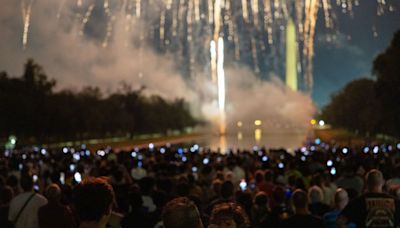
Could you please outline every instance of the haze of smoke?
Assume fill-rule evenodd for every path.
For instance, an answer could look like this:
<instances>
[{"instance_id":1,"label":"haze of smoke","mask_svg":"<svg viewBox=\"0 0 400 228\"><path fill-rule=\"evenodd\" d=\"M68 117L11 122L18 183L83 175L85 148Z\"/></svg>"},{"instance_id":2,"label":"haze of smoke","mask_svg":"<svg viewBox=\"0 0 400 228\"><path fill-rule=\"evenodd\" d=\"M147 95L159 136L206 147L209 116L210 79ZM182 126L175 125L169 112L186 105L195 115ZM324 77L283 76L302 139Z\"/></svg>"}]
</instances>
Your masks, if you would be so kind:
<instances>
[{"instance_id":1,"label":"haze of smoke","mask_svg":"<svg viewBox=\"0 0 400 228\"><path fill-rule=\"evenodd\" d=\"M243 67L228 67L225 71L227 87L227 107L228 131L237 128L237 122L243 122L243 131L254 131L254 120L262 120L264 129L273 129L273 131L282 130L296 131L298 130L302 131L307 128L309 122L315 113L316 109L310 97L300 92L296 92L288 88L279 78L275 77L270 81L262 81L255 76L251 71ZM212 98L216 97L216 91L210 82L206 80L201 80L200 84L202 84L203 92L211 96L202 95L207 98L203 101L202 111L207 117L217 123L218 118L217 101Z\"/></svg>"},{"instance_id":2,"label":"haze of smoke","mask_svg":"<svg viewBox=\"0 0 400 228\"><path fill-rule=\"evenodd\" d=\"M21 42L22 18L17 16L20 12L20 2L8 0L0 9L0 24L2 31L0 38L0 70L4 70L13 75L21 75L23 65L28 57L32 57L43 66L48 75L58 81L58 89L67 88L80 88L88 85L97 86L107 91L116 91L122 80L137 89L144 85L148 93L157 94L170 98L181 97L190 102L195 116L202 116L214 121L218 115L216 86L210 80L210 75L205 75L187 83L177 71L176 63L172 56L157 54L149 48L135 48L130 45L126 46L134 38L124 31L123 17L116 17L112 40L106 48L102 48L96 39L78 35L79 24L73 22L73 13L68 11L64 14L68 14L57 21L56 17L59 1L49 0L35 1L32 11L31 25L28 48L23 52ZM304 127L316 111L309 96L289 90L277 79L270 82L260 81L248 69L235 67L226 69L227 91L227 106L228 128L235 125L238 120L250 124L256 119L262 119L266 125L276 128L293 128Z\"/></svg>"},{"instance_id":3,"label":"haze of smoke","mask_svg":"<svg viewBox=\"0 0 400 228\"><path fill-rule=\"evenodd\" d=\"M23 65L30 56L43 66L49 77L54 78L59 82L58 88L79 88L89 85L98 86L108 91L115 91L123 80L135 89L145 86L147 91L170 98L179 97L189 97L193 96L180 75L176 72L173 58L167 55L161 56L147 48L136 48L126 45L133 37L124 31L122 21L116 21L114 35L108 47L102 48L98 41L78 34L79 22L69 28L63 24L73 24L65 21L71 18L63 16L58 22L56 16L59 2L50 0L35 1L32 14L28 48L24 51L20 42L21 38L22 21L18 15L20 10L18 1L11 1L1 10L2 36L0 36L1 68L13 75L21 75Z\"/></svg>"}]
</instances>

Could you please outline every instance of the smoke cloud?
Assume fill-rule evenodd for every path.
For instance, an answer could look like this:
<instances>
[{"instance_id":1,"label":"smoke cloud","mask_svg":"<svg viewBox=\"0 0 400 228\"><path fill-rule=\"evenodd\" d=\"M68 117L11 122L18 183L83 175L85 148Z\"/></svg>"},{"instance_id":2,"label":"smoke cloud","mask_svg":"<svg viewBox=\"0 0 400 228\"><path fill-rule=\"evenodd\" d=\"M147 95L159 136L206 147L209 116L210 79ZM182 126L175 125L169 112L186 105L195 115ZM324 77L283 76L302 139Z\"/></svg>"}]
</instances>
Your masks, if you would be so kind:
<instances>
[{"instance_id":1,"label":"smoke cloud","mask_svg":"<svg viewBox=\"0 0 400 228\"><path fill-rule=\"evenodd\" d=\"M100 41L94 37L79 34L80 22L76 19L72 4L77 2L65 1L59 19L56 18L60 7L60 1L48 0L34 1L31 16L28 46L23 51L22 44L23 21L21 16L21 1L7 0L0 9L0 25L1 29L0 44L0 70L4 70L12 75L21 75L23 65L29 57L34 58L39 64L43 66L48 76L57 80L57 89L69 88L78 89L88 85L97 86L108 92L116 91L122 81L135 88L146 87L146 92L163 96L172 99L178 97L184 98L191 103L195 116L202 116L210 120L215 121L218 115L217 94L216 85L211 82L209 74L200 75L191 81L184 80L178 71L177 63L172 55L164 54L158 54L149 47L135 47L129 44L140 34L125 32L125 17L116 15L111 39L107 47L102 47ZM280 80L276 78L269 82L258 80L251 71L244 67L227 67L225 71L227 94L227 112L228 128L236 125L237 121L251 124L256 119L263 119L263 125L273 128L304 128L316 110L310 97L298 92L290 91ZM90 23L95 23L94 17Z\"/></svg>"}]
</instances>

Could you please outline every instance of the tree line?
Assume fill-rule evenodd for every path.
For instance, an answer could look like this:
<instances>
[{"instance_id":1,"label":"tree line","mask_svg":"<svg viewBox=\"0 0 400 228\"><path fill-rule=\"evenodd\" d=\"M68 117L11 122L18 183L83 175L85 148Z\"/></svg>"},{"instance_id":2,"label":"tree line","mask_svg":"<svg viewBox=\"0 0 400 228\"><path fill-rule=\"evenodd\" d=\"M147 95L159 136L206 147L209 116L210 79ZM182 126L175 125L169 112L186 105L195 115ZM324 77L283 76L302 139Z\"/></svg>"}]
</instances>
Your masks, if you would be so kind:
<instances>
[{"instance_id":1,"label":"tree line","mask_svg":"<svg viewBox=\"0 0 400 228\"><path fill-rule=\"evenodd\" d=\"M174 130L182 131L184 128L196 125L198 121L191 115L187 103L182 99L168 100L156 95L146 97L143 93L144 88L133 90L126 85L119 91L103 97L101 90L96 87L85 87L78 92L74 92L70 90L55 91L56 81L48 78L41 66L36 63L33 59L29 59L25 65L23 75L19 77L9 77L6 72L0 72L0 104L1 108L0 115L0 139L5 138L14 133L20 139L25 139L34 142L69 140L78 140L101 137L130 136L146 133L163 133Z\"/></svg>"},{"instance_id":2,"label":"tree line","mask_svg":"<svg viewBox=\"0 0 400 228\"><path fill-rule=\"evenodd\" d=\"M347 129L365 135L374 135L381 134L396 137L400 137L400 30L395 34L388 48L374 59L372 70L374 77L372 80L366 78L355 80L349 83L341 90L333 95L329 104L323 108L321 116L329 122L333 126Z\"/></svg>"}]
</instances>

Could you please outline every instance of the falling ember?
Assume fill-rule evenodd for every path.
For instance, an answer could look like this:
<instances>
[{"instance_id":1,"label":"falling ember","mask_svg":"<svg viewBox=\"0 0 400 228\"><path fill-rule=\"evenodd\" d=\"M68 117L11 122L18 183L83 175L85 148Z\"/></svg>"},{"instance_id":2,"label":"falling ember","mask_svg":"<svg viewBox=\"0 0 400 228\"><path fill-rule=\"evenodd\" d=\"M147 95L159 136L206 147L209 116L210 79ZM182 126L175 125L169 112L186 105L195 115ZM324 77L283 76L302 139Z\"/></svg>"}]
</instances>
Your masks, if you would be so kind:
<instances>
[{"instance_id":1,"label":"falling ember","mask_svg":"<svg viewBox=\"0 0 400 228\"><path fill-rule=\"evenodd\" d=\"M256 41L253 36L251 39L251 49L254 68L255 73L260 73L259 65L258 64L257 47Z\"/></svg>"},{"instance_id":2,"label":"falling ember","mask_svg":"<svg viewBox=\"0 0 400 228\"><path fill-rule=\"evenodd\" d=\"M164 42L165 32L165 14L166 12L165 11L161 13L160 22L159 32L160 38L160 43L162 46Z\"/></svg>"},{"instance_id":3,"label":"falling ember","mask_svg":"<svg viewBox=\"0 0 400 228\"><path fill-rule=\"evenodd\" d=\"M136 17L139 18L140 18L141 14L141 0L136 0Z\"/></svg>"},{"instance_id":4,"label":"falling ember","mask_svg":"<svg viewBox=\"0 0 400 228\"><path fill-rule=\"evenodd\" d=\"M87 23L88 22L94 8L94 4L92 4L92 6L91 4L85 14L81 24L80 29L79 35L83 35L84 33L84 29Z\"/></svg>"},{"instance_id":5,"label":"falling ember","mask_svg":"<svg viewBox=\"0 0 400 228\"><path fill-rule=\"evenodd\" d=\"M23 24L24 22L23 31L22 41L23 49L27 48L26 47L28 42L28 36L30 23L31 11L33 0L29 0L29 3L25 2L27 1L22 1L22 6Z\"/></svg>"},{"instance_id":6,"label":"falling ember","mask_svg":"<svg viewBox=\"0 0 400 228\"><path fill-rule=\"evenodd\" d=\"M255 27L258 27L258 23L259 7L258 0L252 0L251 2L251 6L253 14L253 20Z\"/></svg>"},{"instance_id":7,"label":"falling ember","mask_svg":"<svg viewBox=\"0 0 400 228\"><path fill-rule=\"evenodd\" d=\"M242 12L244 21L247 21L248 19L248 13L247 4L247 0L242 0Z\"/></svg>"},{"instance_id":8,"label":"falling ember","mask_svg":"<svg viewBox=\"0 0 400 228\"><path fill-rule=\"evenodd\" d=\"M105 14L106 14L109 19L107 23L107 28L106 35L103 41L102 45L103 47L107 47L109 41L112 33L113 27L112 28L114 18L111 13L111 11L109 7L109 2L108 0L104 0L104 4L103 5Z\"/></svg>"},{"instance_id":9,"label":"falling ember","mask_svg":"<svg viewBox=\"0 0 400 228\"><path fill-rule=\"evenodd\" d=\"M270 44L271 45L273 43L272 32L273 16L272 18L271 5L270 0L264 0L264 30L268 31L267 32L268 38L268 44Z\"/></svg>"},{"instance_id":10,"label":"falling ember","mask_svg":"<svg viewBox=\"0 0 400 228\"><path fill-rule=\"evenodd\" d=\"M307 91L311 91L313 84L313 79L312 72L313 64L312 64L314 53L314 37L318 11L319 7L319 0L306 0L305 9L305 13L304 36L304 47L303 51L306 58L306 66L304 78L305 78L305 83L307 86Z\"/></svg>"},{"instance_id":11,"label":"falling ember","mask_svg":"<svg viewBox=\"0 0 400 228\"><path fill-rule=\"evenodd\" d=\"M211 68L211 76L214 82L215 80L216 82L217 72L217 56L216 43L213 39L210 43L210 47L211 63L210 62Z\"/></svg>"},{"instance_id":12,"label":"falling ember","mask_svg":"<svg viewBox=\"0 0 400 228\"><path fill-rule=\"evenodd\" d=\"M196 21L200 21L200 3L199 1L201 0L195 0L195 19Z\"/></svg>"},{"instance_id":13,"label":"falling ember","mask_svg":"<svg viewBox=\"0 0 400 228\"><path fill-rule=\"evenodd\" d=\"M212 0L208 0L208 12L209 20L209 24L212 24L213 22L213 15L214 17L213 12L213 5Z\"/></svg>"},{"instance_id":14,"label":"falling ember","mask_svg":"<svg viewBox=\"0 0 400 228\"><path fill-rule=\"evenodd\" d=\"M166 9L169 10L171 9L172 4L172 0L167 0L166 3Z\"/></svg>"}]
</instances>

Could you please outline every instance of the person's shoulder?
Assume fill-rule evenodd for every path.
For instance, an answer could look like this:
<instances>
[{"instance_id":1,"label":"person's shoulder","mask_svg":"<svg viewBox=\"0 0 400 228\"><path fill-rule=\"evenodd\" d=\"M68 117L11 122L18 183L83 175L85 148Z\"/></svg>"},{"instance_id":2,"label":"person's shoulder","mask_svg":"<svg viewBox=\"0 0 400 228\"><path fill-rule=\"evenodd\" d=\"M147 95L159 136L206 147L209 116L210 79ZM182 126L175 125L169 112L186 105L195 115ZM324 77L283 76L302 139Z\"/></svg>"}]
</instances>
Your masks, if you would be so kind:
<instances>
[{"instance_id":1,"label":"person's shoulder","mask_svg":"<svg viewBox=\"0 0 400 228\"><path fill-rule=\"evenodd\" d=\"M35 201L42 204L47 204L48 200L42 195L38 193L37 193L33 196L35 200Z\"/></svg>"},{"instance_id":2,"label":"person's shoulder","mask_svg":"<svg viewBox=\"0 0 400 228\"><path fill-rule=\"evenodd\" d=\"M27 196L28 195L30 194L28 193L21 193L19 194L12 199L10 203L10 206L14 206L16 204L20 204Z\"/></svg>"},{"instance_id":3,"label":"person's shoulder","mask_svg":"<svg viewBox=\"0 0 400 228\"><path fill-rule=\"evenodd\" d=\"M334 218L336 218L338 216L339 212L340 211L334 210L331 211L326 213L325 213L322 218L324 220L328 220Z\"/></svg>"},{"instance_id":4,"label":"person's shoulder","mask_svg":"<svg viewBox=\"0 0 400 228\"><path fill-rule=\"evenodd\" d=\"M395 197L391 195L384 192L380 192L382 193L365 193L363 196L366 198L385 198L396 199Z\"/></svg>"}]
</instances>

